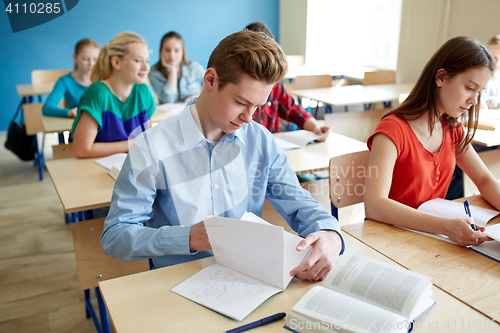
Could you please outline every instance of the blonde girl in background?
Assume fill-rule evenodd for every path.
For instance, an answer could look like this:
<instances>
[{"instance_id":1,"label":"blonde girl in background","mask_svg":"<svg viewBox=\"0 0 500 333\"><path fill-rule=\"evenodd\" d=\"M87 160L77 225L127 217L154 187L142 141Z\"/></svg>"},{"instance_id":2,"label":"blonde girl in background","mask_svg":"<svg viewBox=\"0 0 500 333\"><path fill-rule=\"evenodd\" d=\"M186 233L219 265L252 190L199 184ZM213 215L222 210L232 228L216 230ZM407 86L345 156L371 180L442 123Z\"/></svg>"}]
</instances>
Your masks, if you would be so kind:
<instances>
[{"instance_id":1,"label":"blonde girl in background","mask_svg":"<svg viewBox=\"0 0 500 333\"><path fill-rule=\"evenodd\" d=\"M92 83L82 96L78 108L78 112L72 128L75 154L78 158L99 157L106 156L116 153L128 153L130 134L136 135L149 127L149 119L155 111L155 102L145 82L149 71L149 52L146 42L138 35L131 32L123 32L112 38L109 44L102 47L97 61L90 76Z\"/></svg>"}]
</instances>

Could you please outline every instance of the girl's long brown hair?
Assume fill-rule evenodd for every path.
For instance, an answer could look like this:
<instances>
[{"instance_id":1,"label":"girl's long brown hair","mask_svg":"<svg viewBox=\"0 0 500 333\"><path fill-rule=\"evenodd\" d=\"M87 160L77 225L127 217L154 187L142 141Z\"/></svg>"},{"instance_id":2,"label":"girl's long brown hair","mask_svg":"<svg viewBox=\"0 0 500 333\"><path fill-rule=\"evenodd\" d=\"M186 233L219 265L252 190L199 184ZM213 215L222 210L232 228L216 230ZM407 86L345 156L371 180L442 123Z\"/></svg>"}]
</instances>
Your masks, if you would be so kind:
<instances>
[{"instance_id":1,"label":"girl's long brown hair","mask_svg":"<svg viewBox=\"0 0 500 333\"><path fill-rule=\"evenodd\" d=\"M465 37L456 37L449 40L439 48L437 52L433 55L424 68L414 87L404 102L388 114L394 114L400 118L408 120L414 120L420 117L428 110L428 123L431 134L433 130L435 122L439 117L437 95L436 75L439 69L445 69L447 77L451 78L471 68L475 67L488 68L493 74L494 68L494 61L491 55L484 46L477 41L473 39ZM467 113L468 119L464 126L465 134L457 146L457 155L460 155L471 141L477 129L479 108L479 101L478 104L471 106ZM459 126L456 119L446 114L442 114L442 118L453 127Z\"/></svg>"},{"instance_id":2,"label":"girl's long brown hair","mask_svg":"<svg viewBox=\"0 0 500 333\"><path fill-rule=\"evenodd\" d=\"M161 72L165 77L168 81L169 72L166 69L166 68L162 66L161 61L161 51L163 47L164 42L169 39L171 38L175 38L181 41L182 43L183 58L182 61L186 66L190 63L188 60L184 41L180 34L176 32L172 31L170 31L163 36L160 45L160 58L158 62L151 69L155 69Z\"/></svg>"}]
</instances>

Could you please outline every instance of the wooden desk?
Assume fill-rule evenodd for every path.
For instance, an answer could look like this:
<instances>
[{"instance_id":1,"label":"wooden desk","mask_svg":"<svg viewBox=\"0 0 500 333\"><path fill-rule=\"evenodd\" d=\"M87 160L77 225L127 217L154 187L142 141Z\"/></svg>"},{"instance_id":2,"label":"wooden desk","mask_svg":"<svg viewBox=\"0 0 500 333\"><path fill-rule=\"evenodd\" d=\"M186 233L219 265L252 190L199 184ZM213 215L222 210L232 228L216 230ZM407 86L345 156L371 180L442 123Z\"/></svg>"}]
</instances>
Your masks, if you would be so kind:
<instances>
[{"instance_id":1,"label":"wooden desk","mask_svg":"<svg viewBox=\"0 0 500 333\"><path fill-rule=\"evenodd\" d=\"M391 101L398 101L400 95L409 93L413 87L415 83L406 83L404 84L390 84L363 86L364 85L355 85L338 87L313 89L295 90L290 91L291 94L296 95L301 98L307 98L321 102L333 106L342 106L373 103Z\"/></svg>"},{"instance_id":2,"label":"wooden desk","mask_svg":"<svg viewBox=\"0 0 500 333\"><path fill-rule=\"evenodd\" d=\"M324 142L316 142L308 145L304 148L300 149L294 149L285 151L288 158L288 164L296 174L300 174L309 173L326 170L328 169L330 158L341 155L355 152L367 150L366 143L362 142L334 132L330 132L328 139ZM276 137L282 136L285 132L272 134Z\"/></svg>"},{"instance_id":3,"label":"wooden desk","mask_svg":"<svg viewBox=\"0 0 500 333\"><path fill-rule=\"evenodd\" d=\"M94 158L90 159L84 159L68 158L64 159L51 161L46 162L46 166L63 206L65 212L69 213L105 207L109 207L111 198L114 181L108 174L109 170L96 163Z\"/></svg>"},{"instance_id":4,"label":"wooden desk","mask_svg":"<svg viewBox=\"0 0 500 333\"><path fill-rule=\"evenodd\" d=\"M303 281L294 279L285 291L271 297L240 322L235 321L197 304L170 291L174 287L206 266L213 264L216 260L213 257L105 281L99 283L100 289L108 309L111 320L115 329L119 333L130 332L219 332L234 328L262 318L278 312L284 312L289 313L294 304L312 287L320 282ZM453 328L453 322L460 326L461 321L479 323L490 323L489 319L477 311L437 288L433 287L433 299L437 302L436 306L418 320L415 326L416 331L437 332L444 329L444 325L449 324L452 332L471 332L466 326ZM358 251L386 262L392 261L348 235L345 235L346 245ZM289 332L283 328L286 319L254 329L251 332Z\"/></svg>"},{"instance_id":5,"label":"wooden desk","mask_svg":"<svg viewBox=\"0 0 500 333\"><path fill-rule=\"evenodd\" d=\"M369 67L345 65L339 66L329 66L331 67L319 66L305 65L300 67L294 66L289 67L284 79L293 79L297 76L322 75L328 74L334 77L345 77L349 79L353 79L360 82L364 79L364 73L367 72L376 70L375 68Z\"/></svg>"},{"instance_id":6,"label":"wooden desk","mask_svg":"<svg viewBox=\"0 0 500 333\"><path fill-rule=\"evenodd\" d=\"M32 85L34 84L20 84L16 85L16 89L19 96L24 97L30 97L39 95L43 95L50 94L55 84L55 82L53 83L43 83Z\"/></svg>"},{"instance_id":7,"label":"wooden desk","mask_svg":"<svg viewBox=\"0 0 500 333\"><path fill-rule=\"evenodd\" d=\"M435 285L490 318L500 322L500 263L467 248L458 246L447 242L389 225L372 221L367 221L363 223L344 226L341 230L362 242L403 266L409 269L432 277ZM468 198L471 204L491 209L492 207L479 196ZM500 222L500 216L488 223L488 225Z\"/></svg>"},{"instance_id":8,"label":"wooden desk","mask_svg":"<svg viewBox=\"0 0 500 333\"><path fill-rule=\"evenodd\" d=\"M74 119L74 118L53 117L49 116L45 116L41 115L42 125L43 123L43 128L45 133L62 133L66 131L71 131Z\"/></svg>"}]
</instances>

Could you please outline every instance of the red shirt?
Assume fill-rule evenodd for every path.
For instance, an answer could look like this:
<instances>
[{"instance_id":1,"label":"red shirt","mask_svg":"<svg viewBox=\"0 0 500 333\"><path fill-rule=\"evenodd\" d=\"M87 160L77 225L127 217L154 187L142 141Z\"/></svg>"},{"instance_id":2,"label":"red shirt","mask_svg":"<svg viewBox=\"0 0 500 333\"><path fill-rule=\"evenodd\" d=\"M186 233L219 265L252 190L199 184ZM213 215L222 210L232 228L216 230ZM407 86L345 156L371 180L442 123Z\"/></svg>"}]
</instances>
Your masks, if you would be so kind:
<instances>
[{"instance_id":1,"label":"red shirt","mask_svg":"<svg viewBox=\"0 0 500 333\"><path fill-rule=\"evenodd\" d=\"M254 121L263 125L273 133L279 132L279 118L292 122L302 129L305 122L308 118L313 116L299 105L295 103L294 99L285 90L281 82L279 82L274 85L270 95L268 98L266 105L259 107L252 116Z\"/></svg>"},{"instance_id":2,"label":"red shirt","mask_svg":"<svg viewBox=\"0 0 500 333\"><path fill-rule=\"evenodd\" d=\"M394 142L398 154L395 164L389 198L414 208L418 208L423 202L436 198L445 198L456 164L456 148L464 133L463 127L452 128L447 122L441 121L443 128L443 139L439 151L434 154L425 149L406 120L398 118L395 114L391 114L379 122L372 135L368 138L367 145L371 151L373 137L379 133L385 134ZM373 178L373 170L371 175Z\"/></svg>"}]
</instances>

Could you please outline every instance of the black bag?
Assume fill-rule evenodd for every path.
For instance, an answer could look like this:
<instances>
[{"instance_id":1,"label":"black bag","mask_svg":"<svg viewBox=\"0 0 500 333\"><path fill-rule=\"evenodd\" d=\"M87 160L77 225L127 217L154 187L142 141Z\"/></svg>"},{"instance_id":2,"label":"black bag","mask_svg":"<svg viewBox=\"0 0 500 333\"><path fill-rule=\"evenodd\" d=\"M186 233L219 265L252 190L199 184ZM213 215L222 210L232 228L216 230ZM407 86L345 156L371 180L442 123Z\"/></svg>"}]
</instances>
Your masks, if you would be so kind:
<instances>
[{"instance_id":1,"label":"black bag","mask_svg":"<svg viewBox=\"0 0 500 333\"><path fill-rule=\"evenodd\" d=\"M36 148L35 145L35 140L34 136L27 136L21 109L22 110L21 105L16 112L10 124L7 135L7 139L4 145L7 149L11 151L18 156L21 160L26 161L34 160ZM16 119L20 113L21 117L19 124L16 121Z\"/></svg>"}]
</instances>

